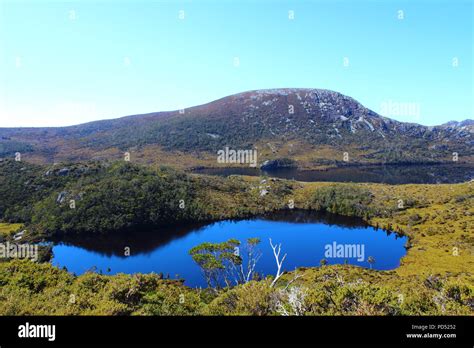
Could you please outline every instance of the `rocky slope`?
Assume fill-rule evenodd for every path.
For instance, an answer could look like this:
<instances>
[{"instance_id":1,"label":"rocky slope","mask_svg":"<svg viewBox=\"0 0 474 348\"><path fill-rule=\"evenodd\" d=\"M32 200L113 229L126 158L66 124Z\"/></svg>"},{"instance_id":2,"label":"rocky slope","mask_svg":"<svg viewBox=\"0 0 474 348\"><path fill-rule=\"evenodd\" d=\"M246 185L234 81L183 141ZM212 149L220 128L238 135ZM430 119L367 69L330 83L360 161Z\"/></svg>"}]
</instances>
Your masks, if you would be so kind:
<instances>
[{"instance_id":1,"label":"rocky slope","mask_svg":"<svg viewBox=\"0 0 474 348\"><path fill-rule=\"evenodd\" d=\"M259 161L284 157L289 157L301 162L317 164L343 161L343 153L348 153L354 163L407 162L428 162L451 161L453 151L458 154L460 161L470 162L474 158L473 121L451 122L440 126L432 127L400 122L381 116L349 97L333 91L317 89L273 89L244 92L188 109L131 116L110 120L98 121L70 127L48 128L0 128L0 157L8 157L20 152L27 158L43 162L98 159L121 156L126 150L142 154L141 158L148 159L158 152L163 159L170 153L192 154L193 158L214 158L217 151L227 146L234 149L259 149Z\"/></svg>"}]
</instances>

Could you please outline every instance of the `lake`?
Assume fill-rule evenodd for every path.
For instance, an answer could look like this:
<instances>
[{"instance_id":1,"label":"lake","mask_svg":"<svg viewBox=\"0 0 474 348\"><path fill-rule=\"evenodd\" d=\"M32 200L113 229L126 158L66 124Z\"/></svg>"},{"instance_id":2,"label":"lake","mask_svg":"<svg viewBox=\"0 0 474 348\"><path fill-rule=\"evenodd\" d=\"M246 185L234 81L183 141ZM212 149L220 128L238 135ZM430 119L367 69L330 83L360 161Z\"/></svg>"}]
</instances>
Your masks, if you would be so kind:
<instances>
[{"instance_id":1,"label":"lake","mask_svg":"<svg viewBox=\"0 0 474 348\"><path fill-rule=\"evenodd\" d=\"M261 275L275 274L276 266L273 253L269 243L269 237L274 243L282 243L282 254L288 253L282 269L290 271L298 267L310 267L319 266L321 259L326 258L329 264L341 264L345 263L382 270L394 269L399 266L400 260L406 253L405 245L407 238L399 235L370 227L360 219L331 214L298 210L279 211L271 215L242 220L228 220L206 224L164 228L98 237L63 238L53 246L53 265L61 267L65 266L70 272L81 274L93 268L97 271L105 274L128 273L161 273L172 278L185 278L185 285L206 287L206 283L199 269L188 253L191 248L203 242L222 242L232 238L242 241L256 236L262 240L259 246L262 255L257 265L257 270ZM370 255L376 260L371 266L367 260ZM130 248L130 256L124 256L125 247ZM338 249L346 254L331 253Z\"/></svg>"},{"instance_id":2,"label":"lake","mask_svg":"<svg viewBox=\"0 0 474 348\"><path fill-rule=\"evenodd\" d=\"M246 167L224 168L213 168L197 169L192 172L201 174L225 176L234 175L267 176L309 182L365 182L395 184L426 184L457 183L469 181L474 178L474 167L469 165L447 164L440 165L383 165L361 166L351 166L334 168L326 170L298 170L294 168L285 168L268 171L264 171L259 169Z\"/></svg>"}]
</instances>

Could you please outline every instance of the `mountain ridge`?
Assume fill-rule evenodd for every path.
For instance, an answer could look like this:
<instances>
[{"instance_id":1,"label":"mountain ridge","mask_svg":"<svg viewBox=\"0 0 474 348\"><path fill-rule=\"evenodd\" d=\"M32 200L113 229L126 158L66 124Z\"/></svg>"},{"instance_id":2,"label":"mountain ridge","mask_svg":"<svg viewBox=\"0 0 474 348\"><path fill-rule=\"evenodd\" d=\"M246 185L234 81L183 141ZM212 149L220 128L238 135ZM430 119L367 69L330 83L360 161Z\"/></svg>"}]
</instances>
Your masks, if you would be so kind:
<instances>
[{"instance_id":1,"label":"mountain ridge","mask_svg":"<svg viewBox=\"0 0 474 348\"><path fill-rule=\"evenodd\" d=\"M241 92L200 105L180 110L146 113L64 127L14 128L0 128L0 157L10 156L17 151L40 158L45 162L94 159L98 153L100 158L117 157L118 153L130 150L137 152L153 148L162 155L169 152L196 153L196 157L202 156L208 158L218 150L228 146L240 149L258 147L264 159L283 157L295 157L306 162L311 162L310 153L314 154L315 160L340 158L343 152L351 153L354 160L361 163L400 162L431 162L448 161L454 151L470 162L473 156L473 120L456 121L437 126L425 126L415 123L405 123L380 115L366 107L353 98L331 90L306 88L279 88ZM102 154L113 151L114 155L110 156ZM296 145L302 151L294 150Z\"/></svg>"},{"instance_id":2,"label":"mountain ridge","mask_svg":"<svg viewBox=\"0 0 474 348\"><path fill-rule=\"evenodd\" d=\"M159 114L174 113L178 113L181 109L172 109L174 110L159 111L136 114L126 115L113 118L107 118L89 121L87 122L64 126L31 126L9 127L0 127L0 130L27 130L50 129L64 129L71 128L104 122L143 117L152 117ZM277 95L279 91L319 91L328 92L340 95L353 100L359 104L357 100L351 97L335 91L327 89L315 88L274 88L270 89L260 89L241 92L236 93L201 104L182 109L184 110L192 108L202 107L231 97L237 97L243 95L255 93L262 94L262 92L268 92L270 95L273 90ZM474 125L474 120L468 118L460 121L452 120L438 125L430 126L415 122L411 122L399 121L389 117L381 115L378 116L396 122L397 122L426 127L459 126Z\"/></svg>"}]
</instances>

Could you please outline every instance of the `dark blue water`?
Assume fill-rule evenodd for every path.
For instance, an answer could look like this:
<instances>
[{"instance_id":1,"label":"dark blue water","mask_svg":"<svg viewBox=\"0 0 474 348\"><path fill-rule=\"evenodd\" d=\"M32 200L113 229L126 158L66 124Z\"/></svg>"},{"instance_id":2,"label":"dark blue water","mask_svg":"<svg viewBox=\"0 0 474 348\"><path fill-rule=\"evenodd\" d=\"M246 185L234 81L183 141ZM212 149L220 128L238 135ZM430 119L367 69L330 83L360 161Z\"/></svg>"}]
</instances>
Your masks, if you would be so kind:
<instances>
[{"instance_id":1,"label":"dark blue water","mask_svg":"<svg viewBox=\"0 0 474 348\"><path fill-rule=\"evenodd\" d=\"M427 184L458 183L470 181L474 178L474 166L465 164L451 164L447 165L383 165L361 166L350 166L333 168L326 170L300 170L293 168L283 168L266 171L255 168L244 167L226 168L212 168L198 169L194 170L195 173L211 175L225 176L234 175L268 176L307 182L367 182L393 184Z\"/></svg>"},{"instance_id":2,"label":"dark blue water","mask_svg":"<svg viewBox=\"0 0 474 348\"><path fill-rule=\"evenodd\" d=\"M95 267L96 271L106 274L125 273L161 273L172 278L184 278L186 286L207 286L199 269L188 253L191 248L203 242L222 242L232 238L244 241L248 238L257 237L261 239L259 247L262 254L256 270L263 275L274 274L276 270L274 256L269 243L269 237L275 243L282 243L282 254L287 253L283 268L287 270L293 270L298 267L306 267L319 266L321 259L326 258L329 264L340 264L345 263L382 270L395 269L406 252L404 247L406 237L369 227L362 220L331 214L295 210L275 213L270 216L238 221L225 221L213 223L203 226L190 226L178 228L164 228L151 231L138 231L104 237L79 238L64 240L53 247L53 265L64 266L71 272L81 274ZM343 257L326 257L327 245L332 245L358 245L359 251L364 251L364 255L347 254ZM125 246L130 248L130 256L124 256ZM371 265L366 261L371 255L376 261Z\"/></svg>"}]
</instances>

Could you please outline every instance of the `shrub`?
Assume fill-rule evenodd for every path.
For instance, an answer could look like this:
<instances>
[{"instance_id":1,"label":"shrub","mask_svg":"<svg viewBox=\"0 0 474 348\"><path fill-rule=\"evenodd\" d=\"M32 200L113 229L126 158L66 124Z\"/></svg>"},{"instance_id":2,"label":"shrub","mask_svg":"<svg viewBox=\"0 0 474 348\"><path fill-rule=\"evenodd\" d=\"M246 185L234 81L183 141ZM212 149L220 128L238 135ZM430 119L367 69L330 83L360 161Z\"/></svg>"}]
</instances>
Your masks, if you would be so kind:
<instances>
[{"instance_id":1,"label":"shrub","mask_svg":"<svg viewBox=\"0 0 474 348\"><path fill-rule=\"evenodd\" d=\"M353 216L367 217L372 214L372 209L368 206L372 201L372 193L366 189L350 185L331 185L320 188L314 193L312 205L316 210L324 210L332 213L336 213L344 215Z\"/></svg>"}]
</instances>

